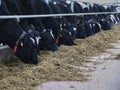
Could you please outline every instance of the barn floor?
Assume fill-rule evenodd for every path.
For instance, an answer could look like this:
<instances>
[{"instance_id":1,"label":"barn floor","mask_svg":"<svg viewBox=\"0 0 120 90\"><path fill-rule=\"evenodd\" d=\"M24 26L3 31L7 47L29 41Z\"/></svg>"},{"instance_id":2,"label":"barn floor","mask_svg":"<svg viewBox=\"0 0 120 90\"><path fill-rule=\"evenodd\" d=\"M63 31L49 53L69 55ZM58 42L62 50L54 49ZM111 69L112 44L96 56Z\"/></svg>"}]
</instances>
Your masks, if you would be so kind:
<instances>
[{"instance_id":1,"label":"barn floor","mask_svg":"<svg viewBox=\"0 0 120 90\"><path fill-rule=\"evenodd\" d=\"M99 33L95 35L85 39L81 40L82 39L76 40L76 43L77 45L69 47L67 46L60 46L60 50L56 52L46 51L41 51L40 53L39 60L39 64L37 65L27 65L22 62L18 59L12 59L9 61L5 61L7 62L0 63L0 90L34 90L44 83L53 81L54 82L59 82L63 81L65 82L74 81L78 83L80 82L85 83L89 82L90 79L92 79L92 72L94 75L94 73L100 65L104 65L103 61L102 59L92 59L90 58L94 56L98 56L102 53L106 53L106 49L111 48L113 48L114 49L112 45L109 44L114 43L115 43L120 40L120 25L118 25L114 27L113 30L102 31ZM106 55L104 55L107 60L104 62L106 63L111 61L108 59L112 59L111 63L113 63L116 61L113 59L119 59L119 55L118 55L115 57L109 57L111 58L107 57L111 55L108 54ZM100 72L107 70L108 67L109 67L109 63L108 66L105 65ZM74 85L71 86L71 89L75 90ZM117 66L119 64L118 62L115 66ZM110 64L111 65L113 65L114 67L114 64ZM114 68L113 71L115 71ZM112 52L114 51L113 49Z\"/></svg>"},{"instance_id":2,"label":"barn floor","mask_svg":"<svg viewBox=\"0 0 120 90\"><path fill-rule=\"evenodd\" d=\"M96 70L93 72L86 72L88 73L84 72L83 74L88 74L90 75L89 79L90 80L86 82L82 82L72 81L66 82L62 81L58 82L51 82L45 83L41 85L36 89L39 90L120 90L120 81L119 76L120 78L120 41L114 44L112 44L113 46L113 48L109 49L104 53L100 55L92 57L92 58L89 60L94 62L86 64L83 68L84 70L91 69ZM95 64L96 62L100 64ZM78 68L77 66L76 68ZM81 68L80 66L79 68Z\"/></svg>"}]
</instances>

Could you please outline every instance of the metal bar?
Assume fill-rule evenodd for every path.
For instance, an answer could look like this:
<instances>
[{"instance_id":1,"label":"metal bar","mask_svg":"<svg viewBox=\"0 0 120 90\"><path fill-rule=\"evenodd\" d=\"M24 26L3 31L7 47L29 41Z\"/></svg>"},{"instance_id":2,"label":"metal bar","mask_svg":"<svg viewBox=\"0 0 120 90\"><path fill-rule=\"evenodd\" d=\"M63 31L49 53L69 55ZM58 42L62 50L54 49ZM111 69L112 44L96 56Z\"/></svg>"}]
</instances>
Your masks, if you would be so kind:
<instances>
[{"instance_id":1,"label":"metal bar","mask_svg":"<svg viewBox=\"0 0 120 90\"><path fill-rule=\"evenodd\" d=\"M74 0L71 0L71 9L74 14Z\"/></svg>"},{"instance_id":2,"label":"metal bar","mask_svg":"<svg viewBox=\"0 0 120 90\"><path fill-rule=\"evenodd\" d=\"M45 0L46 3L49 4L49 0Z\"/></svg>"},{"instance_id":3,"label":"metal bar","mask_svg":"<svg viewBox=\"0 0 120 90\"><path fill-rule=\"evenodd\" d=\"M112 3L105 3L101 5L104 5L115 4L120 4L120 2L114 2Z\"/></svg>"},{"instance_id":4,"label":"metal bar","mask_svg":"<svg viewBox=\"0 0 120 90\"><path fill-rule=\"evenodd\" d=\"M84 0L73 0L76 2L84 2ZM90 1L89 1L89 3L94 3ZM65 0L68 1L72 1L70 0ZM97 3L95 4L99 4L101 3Z\"/></svg>"},{"instance_id":5,"label":"metal bar","mask_svg":"<svg viewBox=\"0 0 120 90\"><path fill-rule=\"evenodd\" d=\"M4 16L0 16L0 19L16 19L29 18L35 18L48 17L57 17L61 16L59 17L66 16L76 16L87 15L91 15L104 14L120 14L120 12L98 12L96 13L78 13L64 14L52 14L38 15L16 15L8 16L10 15Z\"/></svg>"},{"instance_id":6,"label":"metal bar","mask_svg":"<svg viewBox=\"0 0 120 90\"><path fill-rule=\"evenodd\" d=\"M98 4L104 5L111 4L120 4L120 2L114 2L110 3L102 3L104 4L100 3L95 3ZM84 2L84 0L75 0L73 1L80 2ZM95 2L90 2L89 0L89 3L93 3ZM66 0L69 1L71 0Z\"/></svg>"}]
</instances>

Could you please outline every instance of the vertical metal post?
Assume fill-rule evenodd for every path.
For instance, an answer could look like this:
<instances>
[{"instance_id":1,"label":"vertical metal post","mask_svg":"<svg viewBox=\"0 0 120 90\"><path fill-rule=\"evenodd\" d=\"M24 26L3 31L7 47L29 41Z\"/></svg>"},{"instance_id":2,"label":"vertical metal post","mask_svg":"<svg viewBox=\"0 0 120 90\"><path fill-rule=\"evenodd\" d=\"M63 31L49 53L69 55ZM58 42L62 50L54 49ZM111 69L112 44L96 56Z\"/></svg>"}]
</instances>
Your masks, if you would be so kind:
<instances>
[{"instance_id":1,"label":"vertical metal post","mask_svg":"<svg viewBox=\"0 0 120 90\"><path fill-rule=\"evenodd\" d=\"M74 14L74 0L71 0L71 9Z\"/></svg>"},{"instance_id":2,"label":"vertical metal post","mask_svg":"<svg viewBox=\"0 0 120 90\"><path fill-rule=\"evenodd\" d=\"M117 4L118 4L118 0L114 0L114 3Z\"/></svg>"},{"instance_id":3,"label":"vertical metal post","mask_svg":"<svg viewBox=\"0 0 120 90\"><path fill-rule=\"evenodd\" d=\"M46 3L49 4L49 0L45 0Z\"/></svg>"}]
</instances>

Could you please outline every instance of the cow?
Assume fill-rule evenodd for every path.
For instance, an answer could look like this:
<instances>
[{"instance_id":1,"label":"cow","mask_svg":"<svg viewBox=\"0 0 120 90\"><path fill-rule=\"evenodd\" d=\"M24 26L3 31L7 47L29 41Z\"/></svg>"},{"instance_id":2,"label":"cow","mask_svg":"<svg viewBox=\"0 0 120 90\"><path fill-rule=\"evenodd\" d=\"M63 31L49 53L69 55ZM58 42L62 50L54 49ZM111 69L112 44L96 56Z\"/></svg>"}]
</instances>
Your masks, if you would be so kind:
<instances>
[{"instance_id":1,"label":"cow","mask_svg":"<svg viewBox=\"0 0 120 90\"><path fill-rule=\"evenodd\" d=\"M72 35L74 40L76 39L77 29L77 18L76 18L73 16L68 16L66 17L61 17L63 18L59 21L62 25L62 28L64 28L71 32ZM61 1L60 2L56 1L58 2L54 1L51 3L50 4L51 8L52 6L53 14L59 14L62 13L60 14L65 13L72 13L71 9L69 8L69 4L65 3L67 2ZM59 13L56 13L55 7L56 9L57 7L57 12L59 9Z\"/></svg>"},{"instance_id":2,"label":"cow","mask_svg":"<svg viewBox=\"0 0 120 90\"><path fill-rule=\"evenodd\" d=\"M120 19L118 14L111 14L110 13L109 18L111 21L112 23L113 21L113 27L114 25L114 24L118 24L120 21ZM116 5L108 5L107 7L107 11L110 12L120 12L116 10L118 9L117 8L120 6Z\"/></svg>"},{"instance_id":3,"label":"cow","mask_svg":"<svg viewBox=\"0 0 120 90\"><path fill-rule=\"evenodd\" d=\"M15 55L21 59L24 63L29 64L38 64L38 60L37 55L38 55L37 48L36 39L29 33L22 29L18 22L15 21L17 20L11 19L8 19L4 20L0 20L0 42L4 43L10 46L13 50ZM0 15L10 15L10 12L9 12L6 4L4 0L1 0L0 11Z\"/></svg>"},{"instance_id":4,"label":"cow","mask_svg":"<svg viewBox=\"0 0 120 90\"><path fill-rule=\"evenodd\" d=\"M45 30L47 29L43 28L43 26L41 22L37 20L37 18L33 19L24 19L20 20L19 24L22 25L20 26L24 28L22 29L26 29L26 31L32 28L30 27L33 26L35 31L39 32L39 35L38 35L41 39L39 41L39 49L42 50L49 50L54 51L58 50L58 47L56 43L55 44L55 40L53 36L51 31L49 30ZM5 0L7 3L8 8L9 6L9 10L12 15L20 15L27 14L25 15L34 14L32 7L33 6L30 6L32 2L31 0L31 2L26 0L27 1L17 0Z\"/></svg>"},{"instance_id":5,"label":"cow","mask_svg":"<svg viewBox=\"0 0 120 90\"><path fill-rule=\"evenodd\" d=\"M98 14L100 15L96 15L101 26L102 30L111 30L112 27L109 20L109 15L105 14ZM107 12L106 7L102 7L104 6L98 4L98 5L95 6L100 9L99 10L98 12Z\"/></svg>"},{"instance_id":6,"label":"cow","mask_svg":"<svg viewBox=\"0 0 120 90\"><path fill-rule=\"evenodd\" d=\"M78 27L77 32L78 30L77 37L78 38L82 38L83 39L90 36L95 34L94 25L93 27L94 22L93 24L94 21L91 17L90 15L81 15L83 16L79 16L78 20L79 19ZM86 4L83 2L78 2L80 3L74 2L74 12L77 13L87 13L88 12L88 8Z\"/></svg>"},{"instance_id":7,"label":"cow","mask_svg":"<svg viewBox=\"0 0 120 90\"><path fill-rule=\"evenodd\" d=\"M73 45L74 44L74 40L72 38L71 32L66 29L63 29L61 26L61 24L58 19L57 19L53 17L49 17L49 18L43 20L43 18L41 21L45 27L47 29L51 29L53 32L53 34L56 40L56 43L59 45L63 44L66 45ZM43 8L47 9L45 10L48 11L47 10L51 12L47 12L48 13L50 14L53 13L52 7L44 2L45 1L33 0L32 4L33 10L34 8L34 13L37 14L41 14L42 13L41 10ZM45 13L46 15L46 11ZM58 38L59 36L59 40Z\"/></svg>"}]
</instances>

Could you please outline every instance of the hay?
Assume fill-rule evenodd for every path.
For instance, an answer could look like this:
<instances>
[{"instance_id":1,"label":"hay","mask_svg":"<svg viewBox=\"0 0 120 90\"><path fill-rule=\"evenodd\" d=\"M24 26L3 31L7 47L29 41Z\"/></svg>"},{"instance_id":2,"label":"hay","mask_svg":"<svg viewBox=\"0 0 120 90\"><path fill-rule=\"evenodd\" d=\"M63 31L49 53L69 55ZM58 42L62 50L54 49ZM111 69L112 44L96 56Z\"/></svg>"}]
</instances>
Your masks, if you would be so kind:
<instances>
[{"instance_id":1,"label":"hay","mask_svg":"<svg viewBox=\"0 0 120 90\"><path fill-rule=\"evenodd\" d=\"M95 35L90 37L83 40L76 40L76 46L69 46L71 47L65 46L60 46L60 50L56 52L46 51L42 51L40 57L39 55L39 59L40 63L36 66L37 65L27 65L23 63L18 59L13 59L9 61L4 63L0 63L0 90L31 90L36 89L34 88L42 83L49 81L83 81L83 82L87 80L88 75L85 75L81 72L86 72L81 70L82 69L71 67L74 66L82 66L86 63L90 62L89 59L90 56L96 55L102 52L104 52L105 49L109 47L110 43L116 42L116 41L120 39L120 30L119 32L120 26L117 26L112 29L114 30L107 31L103 31Z\"/></svg>"}]
</instances>

